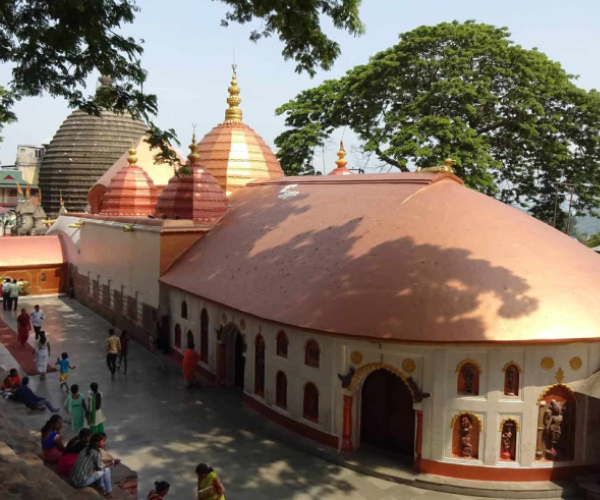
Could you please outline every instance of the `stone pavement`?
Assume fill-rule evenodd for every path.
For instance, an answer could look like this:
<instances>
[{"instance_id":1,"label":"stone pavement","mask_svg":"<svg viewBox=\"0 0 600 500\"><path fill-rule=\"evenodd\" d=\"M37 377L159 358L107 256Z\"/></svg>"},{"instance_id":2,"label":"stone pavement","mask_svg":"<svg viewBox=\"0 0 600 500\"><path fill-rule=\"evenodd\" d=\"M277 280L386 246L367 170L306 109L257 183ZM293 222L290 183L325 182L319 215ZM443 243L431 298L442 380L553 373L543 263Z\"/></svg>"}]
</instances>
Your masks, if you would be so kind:
<instances>
[{"instance_id":1,"label":"stone pavement","mask_svg":"<svg viewBox=\"0 0 600 500\"><path fill-rule=\"evenodd\" d=\"M202 461L213 466L226 487L228 500L301 500L309 499L386 500L475 500L475 498L419 489L366 476L303 452L292 446L274 439L257 417L243 409L239 395L231 391L209 387L202 390L185 391L179 370L169 363L168 374L158 372L153 354L134 342L130 344L128 375L119 374L113 382L105 363L105 340L108 323L76 301L66 298L31 299L19 300L19 306L32 310L35 303L39 303L47 316L43 329L47 332L54 362L61 352L67 351L75 370L70 373L69 384L78 383L82 392L86 392L91 382L97 382L104 395L103 407L107 420L108 450L139 474L139 498L145 498L154 481L165 479L172 484L169 500L190 500L195 498L195 466ZM31 385L34 392L49 398L55 406L62 406L65 397L58 388L58 373L52 373L44 382L33 376ZM31 428L40 428L48 417L47 413L26 415L23 422ZM0 366L7 368L14 367L14 359L0 344ZM16 313L2 313L5 321L15 329Z\"/></svg>"}]
</instances>

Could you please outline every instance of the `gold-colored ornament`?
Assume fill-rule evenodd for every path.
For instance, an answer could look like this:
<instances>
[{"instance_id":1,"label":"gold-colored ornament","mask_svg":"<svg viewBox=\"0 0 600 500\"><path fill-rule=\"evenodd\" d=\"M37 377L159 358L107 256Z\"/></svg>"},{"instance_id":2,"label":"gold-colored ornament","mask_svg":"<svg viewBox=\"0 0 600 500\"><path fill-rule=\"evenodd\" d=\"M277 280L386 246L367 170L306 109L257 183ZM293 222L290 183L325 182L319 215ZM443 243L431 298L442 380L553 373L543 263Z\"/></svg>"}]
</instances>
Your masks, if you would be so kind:
<instances>
[{"instance_id":1,"label":"gold-colored ornament","mask_svg":"<svg viewBox=\"0 0 600 500\"><path fill-rule=\"evenodd\" d=\"M577 371L581 368L582 364L582 361L580 357L576 356L575 355L569 362L570 366L573 371Z\"/></svg>"},{"instance_id":2,"label":"gold-colored ornament","mask_svg":"<svg viewBox=\"0 0 600 500\"><path fill-rule=\"evenodd\" d=\"M402 369L405 373L409 373L409 374L414 372L416 368L416 364L414 360L410 359L404 359L402 363Z\"/></svg>"},{"instance_id":3,"label":"gold-colored ornament","mask_svg":"<svg viewBox=\"0 0 600 500\"><path fill-rule=\"evenodd\" d=\"M230 86L228 88L229 96L227 100L229 107L226 111L225 118L225 123L242 123L242 110L238 107L241 102L241 98L239 96L240 88L237 84L236 64L232 64L233 73Z\"/></svg>"},{"instance_id":4,"label":"gold-colored ornament","mask_svg":"<svg viewBox=\"0 0 600 500\"><path fill-rule=\"evenodd\" d=\"M560 366L555 375L555 378L560 385L564 379L564 373L561 367Z\"/></svg>"},{"instance_id":5,"label":"gold-colored ornament","mask_svg":"<svg viewBox=\"0 0 600 500\"><path fill-rule=\"evenodd\" d=\"M225 324L227 323L227 317L226 313L223 313L221 319L222 323Z\"/></svg>"},{"instance_id":6,"label":"gold-colored ornament","mask_svg":"<svg viewBox=\"0 0 600 500\"><path fill-rule=\"evenodd\" d=\"M456 163L456 161L448 157L444 162L444 164L440 166L429 167L423 168L418 168L416 173L448 173L453 174L454 172L453 167Z\"/></svg>"},{"instance_id":7,"label":"gold-colored ornament","mask_svg":"<svg viewBox=\"0 0 600 500\"><path fill-rule=\"evenodd\" d=\"M551 370L554 366L554 361L552 357L545 357L541 359L540 365L542 369L547 371Z\"/></svg>"},{"instance_id":8,"label":"gold-colored ornament","mask_svg":"<svg viewBox=\"0 0 600 500\"><path fill-rule=\"evenodd\" d=\"M350 356L351 360L354 365L360 365L363 361L363 356L361 352L357 351L353 351Z\"/></svg>"},{"instance_id":9,"label":"gold-colored ornament","mask_svg":"<svg viewBox=\"0 0 600 500\"><path fill-rule=\"evenodd\" d=\"M240 321L240 328L241 330L245 330L246 326L245 320L242 318Z\"/></svg>"}]
</instances>

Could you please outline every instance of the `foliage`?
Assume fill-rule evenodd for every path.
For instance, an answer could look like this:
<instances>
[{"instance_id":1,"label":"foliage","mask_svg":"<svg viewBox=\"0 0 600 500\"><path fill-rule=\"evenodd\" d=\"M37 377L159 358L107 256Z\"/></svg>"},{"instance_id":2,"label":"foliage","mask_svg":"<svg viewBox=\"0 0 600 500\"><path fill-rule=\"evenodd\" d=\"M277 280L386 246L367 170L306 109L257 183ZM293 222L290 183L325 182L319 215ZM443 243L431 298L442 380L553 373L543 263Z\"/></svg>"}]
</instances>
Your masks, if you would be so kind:
<instances>
[{"instance_id":1,"label":"foliage","mask_svg":"<svg viewBox=\"0 0 600 500\"><path fill-rule=\"evenodd\" d=\"M141 88L147 76L140 63L143 42L118 34L119 28L133 21L139 9L134 0L91 0L87 1L65 0L4 0L0 5L0 62L13 65L12 80L8 86L0 87L0 129L17 119L11 109L15 102L25 97L47 94L66 99L70 107L79 108L98 116L105 110L129 114L148 123L149 143L160 151L154 159L178 167L180 161L170 148L171 143L178 143L173 129L162 131L151 121L158 111L157 96L144 94ZM246 23L257 17L264 22L262 31L253 31L250 38L255 40L277 33L285 45L283 54L286 59L293 58L297 63L297 71L307 71L313 75L317 66L328 69L339 55L339 46L323 33L320 26L320 16L329 17L337 28L342 28L353 34L360 34L363 29L358 16L359 0L320 0L313 2L298 0L221 0L232 8L224 22L232 21ZM91 97L84 96L82 89L88 76L95 70L110 78L112 85L103 87Z\"/></svg>"},{"instance_id":2,"label":"foliage","mask_svg":"<svg viewBox=\"0 0 600 500\"><path fill-rule=\"evenodd\" d=\"M596 233L592 235L587 237L584 242L587 246L591 248L595 247L600 246L600 233Z\"/></svg>"},{"instance_id":3,"label":"foliage","mask_svg":"<svg viewBox=\"0 0 600 500\"><path fill-rule=\"evenodd\" d=\"M338 127L348 126L360 137L366 152L372 152L383 163L405 171L415 167L437 165L449 156L456 160L455 170L468 186L507 202L518 204L540 219L551 222L554 216L555 182L566 181L578 184L574 208L578 214L598 206L600 190L600 95L594 90L588 92L577 87L561 66L537 50L527 50L510 42L508 29L472 22L424 26L400 35L398 44L372 57L368 63L354 68L340 79L327 81L315 88L302 92L275 112L286 115L287 130L276 139L279 158L286 173L311 165L312 155L298 159L295 155L323 142ZM563 204L567 192L560 190L558 204Z\"/></svg>"}]
</instances>

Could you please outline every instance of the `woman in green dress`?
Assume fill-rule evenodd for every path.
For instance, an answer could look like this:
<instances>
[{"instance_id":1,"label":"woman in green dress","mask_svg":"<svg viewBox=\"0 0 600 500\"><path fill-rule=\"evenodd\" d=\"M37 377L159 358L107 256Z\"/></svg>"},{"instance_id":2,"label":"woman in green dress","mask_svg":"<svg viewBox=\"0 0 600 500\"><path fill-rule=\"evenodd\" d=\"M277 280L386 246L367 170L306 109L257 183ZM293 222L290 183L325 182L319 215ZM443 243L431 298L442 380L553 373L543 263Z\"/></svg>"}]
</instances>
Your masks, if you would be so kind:
<instances>
[{"instance_id":1,"label":"woman in green dress","mask_svg":"<svg viewBox=\"0 0 600 500\"><path fill-rule=\"evenodd\" d=\"M204 464L199 464L196 469L196 473L198 478L198 500L225 500L224 494L225 492L225 488L212 468Z\"/></svg>"},{"instance_id":2,"label":"woman in green dress","mask_svg":"<svg viewBox=\"0 0 600 500\"><path fill-rule=\"evenodd\" d=\"M79 385L73 384L70 389L71 393L68 397L64 404L64 408L71 416L71 425L73 432L78 433L84 427L86 408L84 398L79 393Z\"/></svg>"},{"instance_id":3,"label":"woman in green dress","mask_svg":"<svg viewBox=\"0 0 600 500\"><path fill-rule=\"evenodd\" d=\"M97 383L92 383L90 386L90 390L86 401L87 417L88 423L93 434L104 433L104 426L105 418L102 410L103 402L103 396L101 392L98 391L99 387Z\"/></svg>"}]
</instances>

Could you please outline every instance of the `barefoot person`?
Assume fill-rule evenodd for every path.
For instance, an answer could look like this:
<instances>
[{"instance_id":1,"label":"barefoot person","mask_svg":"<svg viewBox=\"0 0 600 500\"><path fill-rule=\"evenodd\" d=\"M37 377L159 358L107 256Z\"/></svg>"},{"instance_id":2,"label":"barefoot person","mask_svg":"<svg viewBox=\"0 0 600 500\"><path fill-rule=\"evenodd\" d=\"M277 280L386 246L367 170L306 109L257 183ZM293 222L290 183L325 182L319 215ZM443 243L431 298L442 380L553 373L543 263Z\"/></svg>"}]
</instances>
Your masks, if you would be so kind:
<instances>
[{"instance_id":1,"label":"barefoot person","mask_svg":"<svg viewBox=\"0 0 600 500\"><path fill-rule=\"evenodd\" d=\"M224 494L225 492L225 488L212 468L204 464L199 464L196 469L196 472L198 480L198 500L225 500Z\"/></svg>"},{"instance_id":2,"label":"barefoot person","mask_svg":"<svg viewBox=\"0 0 600 500\"><path fill-rule=\"evenodd\" d=\"M64 408L71 416L72 421L71 426L72 430L77 433L84 427L86 410L85 402L83 396L79 392L79 388L77 384L73 384L70 389L71 394L69 395L64 404Z\"/></svg>"},{"instance_id":3,"label":"barefoot person","mask_svg":"<svg viewBox=\"0 0 600 500\"><path fill-rule=\"evenodd\" d=\"M59 386L62 390L64 388L67 393L69 392L69 387L67 383L68 378L70 369L75 369L76 367L70 365L68 353L64 352L61 354L61 358L58 358L55 364L59 366L60 375L59 378Z\"/></svg>"},{"instance_id":4,"label":"barefoot person","mask_svg":"<svg viewBox=\"0 0 600 500\"><path fill-rule=\"evenodd\" d=\"M105 418L102 410L103 402L103 396L99 389L98 383L92 383L90 386L90 390L86 401L87 417L88 423L90 426L93 434L104 433L104 426Z\"/></svg>"},{"instance_id":5,"label":"barefoot person","mask_svg":"<svg viewBox=\"0 0 600 500\"><path fill-rule=\"evenodd\" d=\"M4 381L0 387L0 391L12 393L20 386L22 382L17 370L13 368L9 370L9 374Z\"/></svg>"},{"instance_id":6,"label":"barefoot person","mask_svg":"<svg viewBox=\"0 0 600 500\"><path fill-rule=\"evenodd\" d=\"M21 314L17 318L17 333L18 331L17 339L20 345L24 347L27 342L29 337L29 333L32 329L31 325L30 316L26 311L26 309L21 309Z\"/></svg>"},{"instance_id":7,"label":"barefoot person","mask_svg":"<svg viewBox=\"0 0 600 500\"><path fill-rule=\"evenodd\" d=\"M184 354L183 365L183 370L184 384L186 388L188 388L194 385L198 385L197 376L197 367L200 357L199 353L195 349L194 342L188 342L187 348Z\"/></svg>"},{"instance_id":8,"label":"barefoot person","mask_svg":"<svg viewBox=\"0 0 600 500\"><path fill-rule=\"evenodd\" d=\"M44 410L47 408L54 413L58 413L60 410L56 408L46 399L37 395L28 387L29 381L29 377L23 377L21 385L15 389L14 394L10 395L8 399L14 401L24 403L29 409L36 410Z\"/></svg>"},{"instance_id":9,"label":"barefoot person","mask_svg":"<svg viewBox=\"0 0 600 500\"><path fill-rule=\"evenodd\" d=\"M121 351L121 346L120 339L115 335L115 331L112 327L109 330L109 336L107 340L107 357L106 359L107 365L111 373L111 377L114 381L116 369L116 363L119 355Z\"/></svg>"},{"instance_id":10,"label":"barefoot person","mask_svg":"<svg viewBox=\"0 0 600 500\"><path fill-rule=\"evenodd\" d=\"M155 489L150 491L147 497L147 500L160 500L168 495L170 487L169 483L165 481L159 481L154 483L155 485Z\"/></svg>"},{"instance_id":11,"label":"barefoot person","mask_svg":"<svg viewBox=\"0 0 600 500\"><path fill-rule=\"evenodd\" d=\"M63 419L58 415L53 415L42 428L41 431L42 459L47 464L57 464L65 449L60 434L62 427Z\"/></svg>"},{"instance_id":12,"label":"barefoot person","mask_svg":"<svg viewBox=\"0 0 600 500\"><path fill-rule=\"evenodd\" d=\"M35 347L33 351L35 355L35 360L36 368L40 376L40 380L45 380L46 376L48 361L51 351L49 342L47 341L45 332L41 330L39 340L35 343Z\"/></svg>"},{"instance_id":13,"label":"barefoot person","mask_svg":"<svg viewBox=\"0 0 600 500\"><path fill-rule=\"evenodd\" d=\"M107 498L111 499L115 498L112 494L111 472L109 467L118 465L120 460L106 459L102 457L101 451L104 447L106 443L107 437L104 433L99 433L92 436L90 443L85 450L80 452L69 477L69 481L72 486L76 488L84 488L93 485Z\"/></svg>"},{"instance_id":14,"label":"barefoot person","mask_svg":"<svg viewBox=\"0 0 600 500\"><path fill-rule=\"evenodd\" d=\"M32 324L35 332L35 340L39 340L39 336L42 326L42 321L46 318L45 313L41 310L39 305L34 305L34 311L30 315Z\"/></svg>"}]
</instances>

